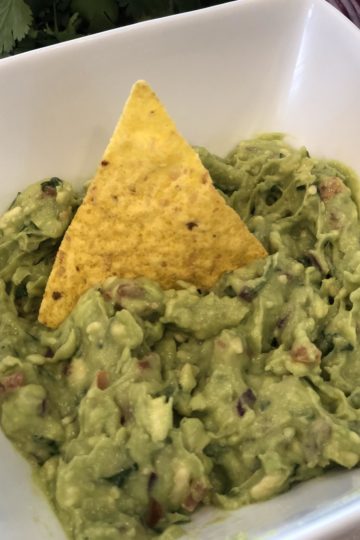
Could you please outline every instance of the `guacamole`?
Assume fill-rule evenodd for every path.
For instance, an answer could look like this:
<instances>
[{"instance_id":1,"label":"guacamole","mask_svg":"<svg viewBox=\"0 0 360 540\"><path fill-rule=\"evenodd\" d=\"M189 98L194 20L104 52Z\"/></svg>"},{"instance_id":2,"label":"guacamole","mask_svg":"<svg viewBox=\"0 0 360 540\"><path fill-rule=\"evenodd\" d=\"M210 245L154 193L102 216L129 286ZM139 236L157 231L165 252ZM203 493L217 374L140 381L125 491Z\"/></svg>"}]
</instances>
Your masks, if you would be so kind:
<instances>
[{"instance_id":1,"label":"guacamole","mask_svg":"<svg viewBox=\"0 0 360 540\"><path fill-rule=\"evenodd\" d=\"M305 148L295 149L286 144L282 136L272 134L241 142L224 160L199 147L198 151L218 190L267 249L270 256L222 276L210 292L180 282L178 290L164 290L155 282L142 278L131 280L112 278L85 292L68 318L54 331L37 323L38 309L58 245L81 199L68 183L56 178L32 185L20 193L0 221L0 392L1 426L6 435L33 466L37 477L71 540L101 540L173 538L181 533L181 525L204 503L231 509L285 492L293 484L319 475L333 466L356 467L360 458L360 227L355 176L338 162L313 159Z\"/></svg>"}]
</instances>

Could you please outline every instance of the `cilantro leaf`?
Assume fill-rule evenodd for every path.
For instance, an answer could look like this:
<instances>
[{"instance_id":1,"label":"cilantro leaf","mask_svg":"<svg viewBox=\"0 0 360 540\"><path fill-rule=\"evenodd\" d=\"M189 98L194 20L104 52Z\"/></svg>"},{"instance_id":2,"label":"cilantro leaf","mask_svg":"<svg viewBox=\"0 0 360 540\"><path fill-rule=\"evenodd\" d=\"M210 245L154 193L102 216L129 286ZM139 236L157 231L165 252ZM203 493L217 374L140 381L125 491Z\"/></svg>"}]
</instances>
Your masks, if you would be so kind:
<instances>
[{"instance_id":1,"label":"cilantro leaf","mask_svg":"<svg viewBox=\"0 0 360 540\"><path fill-rule=\"evenodd\" d=\"M71 8L74 12L78 12L87 24L87 33L91 33L114 28L118 19L119 9L115 0L101 0L101 3L97 0L71 0Z\"/></svg>"},{"instance_id":2,"label":"cilantro leaf","mask_svg":"<svg viewBox=\"0 0 360 540\"><path fill-rule=\"evenodd\" d=\"M224 3L229 0L0 0L0 57L19 53L40 47L46 46L107 29L126 25L153 18L194 10L216 4Z\"/></svg>"},{"instance_id":3,"label":"cilantro leaf","mask_svg":"<svg viewBox=\"0 0 360 540\"><path fill-rule=\"evenodd\" d=\"M149 19L155 17L159 17L173 13L173 9L169 0L118 0L119 6L126 8L126 14L131 17L135 20L142 20Z\"/></svg>"},{"instance_id":4,"label":"cilantro leaf","mask_svg":"<svg viewBox=\"0 0 360 540\"><path fill-rule=\"evenodd\" d=\"M174 6L177 12L181 12L195 10L206 6L202 6L202 4L200 0L174 0ZM216 2L219 3L221 2Z\"/></svg>"},{"instance_id":5,"label":"cilantro leaf","mask_svg":"<svg viewBox=\"0 0 360 540\"><path fill-rule=\"evenodd\" d=\"M32 21L32 12L29 6L22 0L1 0L0 5L0 54L9 53L14 46L16 41L22 40L28 32Z\"/></svg>"},{"instance_id":6,"label":"cilantro leaf","mask_svg":"<svg viewBox=\"0 0 360 540\"><path fill-rule=\"evenodd\" d=\"M78 13L74 13L69 19L66 27L62 30L56 29L52 29L47 25L45 29L45 33L56 38L57 41L60 42L67 41L81 36L78 32L78 27L81 21L80 20Z\"/></svg>"}]
</instances>

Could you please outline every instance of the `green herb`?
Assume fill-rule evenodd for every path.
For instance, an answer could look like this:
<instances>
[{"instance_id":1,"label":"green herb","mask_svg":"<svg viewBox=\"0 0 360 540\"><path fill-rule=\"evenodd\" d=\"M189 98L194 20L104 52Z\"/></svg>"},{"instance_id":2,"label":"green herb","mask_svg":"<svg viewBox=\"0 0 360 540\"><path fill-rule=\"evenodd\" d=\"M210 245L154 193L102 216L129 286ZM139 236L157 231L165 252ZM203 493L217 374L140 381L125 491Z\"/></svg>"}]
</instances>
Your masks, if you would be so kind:
<instances>
[{"instance_id":1,"label":"green herb","mask_svg":"<svg viewBox=\"0 0 360 540\"><path fill-rule=\"evenodd\" d=\"M56 177L53 177L48 180L41 183L41 189L42 191L46 191L47 188L52 187L50 188L55 188L63 183L62 180Z\"/></svg>"},{"instance_id":2,"label":"green herb","mask_svg":"<svg viewBox=\"0 0 360 540\"><path fill-rule=\"evenodd\" d=\"M22 0L2 0L0 7L0 53L9 53L13 48L16 41L22 40L29 31L32 20L32 12L29 6Z\"/></svg>"},{"instance_id":3,"label":"green herb","mask_svg":"<svg viewBox=\"0 0 360 540\"><path fill-rule=\"evenodd\" d=\"M27 287L26 288L26 283L22 282L15 288L15 290L14 294L15 300L18 300L28 296Z\"/></svg>"},{"instance_id":4,"label":"green herb","mask_svg":"<svg viewBox=\"0 0 360 540\"><path fill-rule=\"evenodd\" d=\"M134 23L140 21L193 10L221 3L227 0L0 0L0 57L6 56L57 43L101 31Z\"/></svg>"},{"instance_id":5,"label":"green herb","mask_svg":"<svg viewBox=\"0 0 360 540\"><path fill-rule=\"evenodd\" d=\"M135 462L133 465L128 468L124 469L118 473L110 477L105 478L105 480L115 485L120 488L121 487L122 487L130 475L134 472L138 470L138 466Z\"/></svg>"},{"instance_id":6,"label":"green herb","mask_svg":"<svg viewBox=\"0 0 360 540\"><path fill-rule=\"evenodd\" d=\"M59 443L56 441L50 438L38 435L33 435L33 439L37 444L41 444L46 446L51 449L51 454L53 455L59 452Z\"/></svg>"}]
</instances>

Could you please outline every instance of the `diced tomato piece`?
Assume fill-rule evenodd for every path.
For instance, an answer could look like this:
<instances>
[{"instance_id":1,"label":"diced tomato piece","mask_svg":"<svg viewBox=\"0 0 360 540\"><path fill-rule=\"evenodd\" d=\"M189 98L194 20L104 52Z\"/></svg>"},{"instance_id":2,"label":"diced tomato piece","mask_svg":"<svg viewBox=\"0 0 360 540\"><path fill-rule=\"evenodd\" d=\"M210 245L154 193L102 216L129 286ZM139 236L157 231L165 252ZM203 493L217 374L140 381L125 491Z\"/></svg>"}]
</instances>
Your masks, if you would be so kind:
<instances>
[{"instance_id":1,"label":"diced tomato piece","mask_svg":"<svg viewBox=\"0 0 360 540\"><path fill-rule=\"evenodd\" d=\"M291 354L292 359L297 362L304 363L312 363L316 362L316 363L320 362L321 358L321 352L315 345L311 344L311 348L308 346L299 346L292 349Z\"/></svg>"},{"instance_id":2,"label":"diced tomato piece","mask_svg":"<svg viewBox=\"0 0 360 540\"><path fill-rule=\"evenodd\" d=\"M189 512L193 512L197 507L203 499L207 492L207 487L203 483L198 481L191 482L190 492L187 496L182 504L182 507Z\"/></svg>"},{"instance_id":3,"label":"diced tomato piece","mask_svg":"<svg viewBox=\"0 0 360 540\"><path fill-rule=\"evenodd\" d=\"M10 375L6 376L1 379L0 380L0 388L1 388L6 391L9 390L13 390L18 388L24 385L25 381L24 373L20 372L15 372Z\"/></svg>"},{"instance_id":4,"label":"diced tomato piece","mask_svg":"<svg viewBox=\"0 0 360 540\"><path fill-rule=\"evenodd\" d=\"M322 181L319 187L320 198L325 202L329 201L335 196L345 191L345 185L339 177L333 176L335 177L330 177Z\"/></svg>"},{"instance_id":5,"label":"diced tomato piece","mask_svg":"<svg viewBox=\"0 0 360 540\"><path fill-rule=\"evenodd\" d=\"M107 371L103 370L99 371L98 371L96 375L96 380L97 386L100 390L104 390L109 387L109 382L108 375Z\"/></svg>"},{"instance_id":6,"label":"diced tomato piece","mask_svg":"<svg viewBox=\"0 0 360 540\"><path fill-rule=\"evenodd\" d=\"M154 528L162 517L164 513L161 505L157 500L152 497L150 497L147 515L146 518L146 523L150 528Z\"/></svg>"}]
</instances>

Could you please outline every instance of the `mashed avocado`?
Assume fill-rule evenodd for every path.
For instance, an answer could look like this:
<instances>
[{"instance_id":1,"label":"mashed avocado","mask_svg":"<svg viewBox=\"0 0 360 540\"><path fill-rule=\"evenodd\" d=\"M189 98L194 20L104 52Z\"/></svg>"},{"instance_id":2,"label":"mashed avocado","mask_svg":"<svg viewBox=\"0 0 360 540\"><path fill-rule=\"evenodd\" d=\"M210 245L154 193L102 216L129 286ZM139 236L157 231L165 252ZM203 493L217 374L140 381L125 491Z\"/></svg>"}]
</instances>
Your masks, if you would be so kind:
<instances>
[{"instance_id":1,"label":"mashed avocado","mask_svg":"<svg viewBox=\"0 0 360 540\"><path fill-rule=\"evenodd\" d=\"M199 153L217 188L271 254L267 258L223 276L209 293L185 284L178 290L163 291L157 284L146 279L128 280L113 278L85 293L70 316L57 330L50 330L36 322L39 305L57 248L80 200L69 184L56 178L31 186L18 196L0 221L0 397L2 430L34 467L34 471L70 538L80 540L148 539L160 533L165 540L179 535L179 527L201 503L231 509L278 494L297 482L322 474L324 469L338 465L351 469L360 460L360 373L359 350L360 316L360 226L354 176L340 163L312 159L304 148L294 149L285 144L281 136L271 135L241 142L224 160L198 148Z\"/></svg>"}]
</instances>

